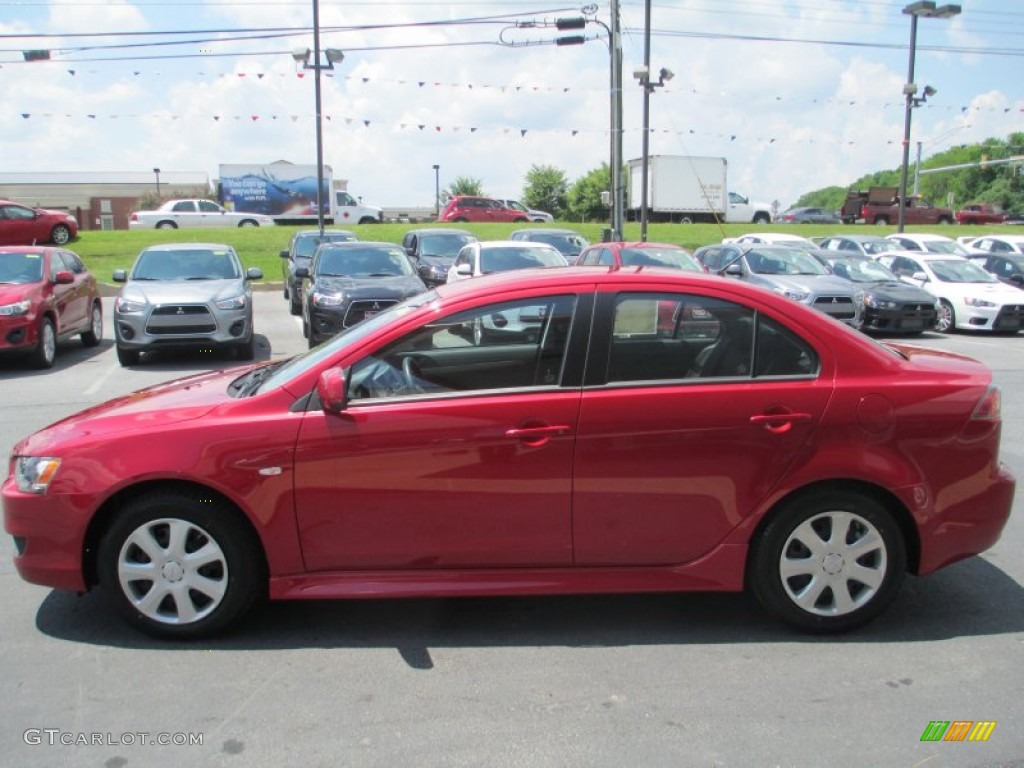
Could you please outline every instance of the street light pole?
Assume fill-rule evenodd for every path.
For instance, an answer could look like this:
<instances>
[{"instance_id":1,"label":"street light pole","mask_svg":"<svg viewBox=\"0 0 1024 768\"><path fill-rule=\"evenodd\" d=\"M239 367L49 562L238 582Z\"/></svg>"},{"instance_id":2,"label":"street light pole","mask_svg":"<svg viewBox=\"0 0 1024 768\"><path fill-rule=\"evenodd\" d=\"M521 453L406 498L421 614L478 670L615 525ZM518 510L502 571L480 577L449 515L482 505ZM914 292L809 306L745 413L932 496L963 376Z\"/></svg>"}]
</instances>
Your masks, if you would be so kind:
<instances>
[{"instance_id":1,"label":"street light pole","mask_svg":"<svg viewBox=\"0 0 1024 768\"><path fill-rule=\"evenodd\" d=\"M160 168L152 168L155 175L156 185L156 193L158 200L161 196L160 177Z\"/></svg>"},{"instance_id":2,"label":"street light pole","mask_svg":"<svg viewBox=\"0 0 1024 768\"><path fill-rule=\"evenodd\" d=\"M939 7L931 0L918 0L902 8L902 13L911 17L908 74L903 90L905 100L904 131L902 149L901 177L898 204L898 219L897 232L904 233L911 131L912 109L923 101L923 98L916 98L917 86L914 79L916 50L917 22L919 18L950 18L961 13L961 5L944 5Z\"/></svg>"},{"instance_id":3,"label":"street light pole","mask_svg":"<svg viewBox=\"0 0 1024 768\"><path fill-rule=\"evenodd\" d=\"M312 63L310 63L310 52L309 48L293 50L292 55L296 62L302 64L304 70L314 70L316 148L317 162L317 213L319 233L322 237L324 230L324 178L321 79L321 70L333 70L335 64L344 60L344 53L336 49L326 49L327 64L322 64L320 60L320 51L319 0L312 0L314 45ZM332 190L327 190L327 194L332 194Z\"/></svg>"},{"instance_id":4,"label":"street light pole","mask_svg":"<svg viewBox=\"0 0 1024 768\"><path fill-rule=\"evenodd\" d=\"M435 218L438 218L440 214L440 197L439 174L440 164L434 164L433 167L435 178Z\"/></svg>"}]
</instances>

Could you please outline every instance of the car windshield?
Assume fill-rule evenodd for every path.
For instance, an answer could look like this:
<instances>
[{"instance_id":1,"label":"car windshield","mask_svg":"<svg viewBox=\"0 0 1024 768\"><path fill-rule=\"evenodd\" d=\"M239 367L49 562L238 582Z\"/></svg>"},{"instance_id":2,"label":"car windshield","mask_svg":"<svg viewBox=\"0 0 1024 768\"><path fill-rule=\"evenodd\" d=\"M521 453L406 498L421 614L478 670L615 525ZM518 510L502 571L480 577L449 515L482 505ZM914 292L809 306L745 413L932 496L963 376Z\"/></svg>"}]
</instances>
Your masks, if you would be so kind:
<instances>
[{"instance_id":1,"label":"car windshield","mask_svg":"<svg viewBox=\"0 0 1024 768\"><path fill-rule=\"evenodd\" d=\"M417 295L400 303L382 310L351 326L344 329L327 341L306 352L289 359L273 371L255 391L268 391L284 384L320 366L324 360L336 355L338 351L349 345L357 344L380 328L401 318L418 308L437 299L436 291L431 290Z\"/></svg>"},{"instance_id":2,"label":"car windshield","mask_svg":"<svg viewBox=\"0 0 1024 768\"><path fill-rule=\"evenodd\" d=\"M956 283L993 283L999 281L995 277L973 262L959 258L946 260L933 260L928 262L937 279L943 282Z\"/></svg>"},{"instance_id":3,"label":"car windshield","mask_svg":"<svg viewBox=\"0 0 1024 768\"><path fill-rule=\"evenodd\" d=\"M590 243L578 235L561 234L539 233L532 233L528 238L530 241L542 243L552 246L564 255L568 257L578 255L583 248Z\"/></svg>"},{"instance_id":4,"label":"car windshield","mask_svg":"<svg viewBox=\"0 0 1024 768\"><path fill-rule=\"evenodd\" d=\"M830 261L833 274L858 283L872 283L886 281L894 281L898 280L897 276L881 263L871 259L860 258L862 259L837 259Z\"/></svg>"},{"instance_id":5,"label":"car windshield","mask_svg":"<svg viewBox=\"0 0 1024 768\"><path fill-rule=\"evenodd\" d=\"M350 242L356 239L352 233L346 232L329 232L325 231L323 235L315 234L298 238L295 243L295 258L311 258L317 248L321 243L336 242Z\"/></svg>"},{"instance_id":6,"label":"car windshield","mask_svg":"<svg viewBox=\"0 0 1024 768\"><path fill-rule=\"evenodd\" d=\"M631 266L657 266L673 268L696 272L703 272L702 268L695 258L688 252L680 248L661 248L650 247L646 248L625 248L620 251L621 264Z\"/></svg>"},{"instance_id":7,"label":"car windshield","mask_svg":"<svg viewBox=\"0 0 1024 768\"><path fill-rule=\"evenodd\" d=\"M43 261L41 255L37 253L2 253L0 257L0 283L23 284L38 282L42 279L42 269Z\"/></svg>"},{"instance_id":8,"label":"car windshield","mask_svg":"<svg viewBox=\"0 0 1024 768\"><path fill-rule=\"evenodd\" d=\"M752 250L747 253L747 261L752 271L758 274L781 275L824 275L828 272L823 265L810 255L794 249L780 249L769 250Z\"/></svg>"},{"instance_id":9,"label":"car windshield","mask_svg":"<svg viewBox=\"0 0 1024 768\"><path fill-rule=\"evenodd\" d=\"M317 276L377 277L410 275L414 274L408 258L399 246L390 247L370 247L340 248L324 247L318 253L315 271Z\"/></svg>"},{"instance_id":10,"label":"car windshield","mask_svg":"<svg viewBox=\"0 0 1024 768\"><path fill-rule=\"evenodd\" d=\"M421 236L421 256L444 256L454 258L463 245L472 242L476 239L473 235L452 233L430 234Z\"/></svg>"},{"instance_id":11,"label":"car windshield","mask_svg":"<svg viewBox=\"0 0 1024 768\"><path fill-rule=\"evenodd\" d=\"M940 241L924 241L925 250L932 253L948 254L962 256L967 256L970 252L958 242L954 241Z\"/></svg>"},{"instance_id":12,"label":"car windshield","mask_svg":"<svg viewBox=\"0 0 1024 768\"><path fill-rule=\"evenodd\" d=\"M161 281L232 279L240 278L239 267L232 251L227 249L190 248L173 250L155 249L144 250L138 257L131 276L132 280Z\"/></svg>"},{"instance_id":13,"label":"car windshield","mask_svg":"<svg viewBox=\"0 0 1024 768\"><path fill-rule=\"evenodd\" d=\"M540 267L553 267L566 266L566 259L556 250L548 246L534 246L525 245L514 247L482 247L480 253L480 269L484 274Z\"/></svg>"},{"instance_id":14,"label":"car windshield","mask_svg":"<svg viewBox=\"0 0 1024 768\"><path fill-rule=\"evenodd\" d=\"M871 240L861 241L860 244L865 253L870 254L880 254L897 248L894 243L884 239L879 240Z\"/></svg>"}]
</instances>

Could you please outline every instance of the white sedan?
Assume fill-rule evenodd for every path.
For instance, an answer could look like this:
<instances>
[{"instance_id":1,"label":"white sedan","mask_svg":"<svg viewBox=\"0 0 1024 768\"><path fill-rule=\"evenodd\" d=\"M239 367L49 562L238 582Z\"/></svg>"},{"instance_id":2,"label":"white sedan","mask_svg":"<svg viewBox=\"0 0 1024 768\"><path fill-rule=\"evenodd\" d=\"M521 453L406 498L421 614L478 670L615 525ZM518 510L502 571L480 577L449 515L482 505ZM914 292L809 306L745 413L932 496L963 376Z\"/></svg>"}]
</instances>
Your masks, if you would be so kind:
<instances>
[{"instance_id":1,"label":"white sedan","mask_svg":"<svg viewBox=\"0 0 1024 768\"><path fill-rule=\"evenodd\" d=\"M542 242L511 241L482 241L470 243L461 248L448 272L448 282L452 282L491 273L542 267L559 267L568 265L566 258L552 246Z\"/></svg>"},{"instance_id":2,"label":"white sedan","mask_svg":"<svg viewBox=\"0 0 1024 768\"><path fill-rule=\"evenodd\" d=\"M893 242L896 249L909 251L961 256L967 258L977 251L963 242L939 234L923 233L894 233L885 237Z\"/></svg>"},{"instance_id":3,"label":"white sedan","mask_svg":"<svg viewBox=\"0 0 1024 768\"><path fill-rule=\"evenodd\" d=\"M1013 332L1024 329L1024 293L1018 288L1004 284L977 264L959 256L927 253L912 253L908 252L883 256L878 259L905 282L923 288L940 300L936 330L948 332L954 329Z\"/></svg>"},{"instance_id":4,"label":"white sedan","mask_svg":"<svg viewBox=\"0 0 1024 768\"><path fill-rule=\"evenodd\" d=\"M270 216L253 213L229 211L213 201L201 199L179 199L166 201L154 211L133 211L129 220L129 229L169 229L203 227L245 227L274 226L276 221Z\"/></svg>"},{"instance_id":5,"label":"white sedan","mask_svg":"<svg viewBox=\"0 0 1024 768\"><path fill-rule=\"evenodd\" d=\"M977 252L983 252L989 254L1024 254L1024 235L1011 234L1009 235L987 235L976 238L969 242L968 247L973 249Z\"/></svg>"}]
</instances>

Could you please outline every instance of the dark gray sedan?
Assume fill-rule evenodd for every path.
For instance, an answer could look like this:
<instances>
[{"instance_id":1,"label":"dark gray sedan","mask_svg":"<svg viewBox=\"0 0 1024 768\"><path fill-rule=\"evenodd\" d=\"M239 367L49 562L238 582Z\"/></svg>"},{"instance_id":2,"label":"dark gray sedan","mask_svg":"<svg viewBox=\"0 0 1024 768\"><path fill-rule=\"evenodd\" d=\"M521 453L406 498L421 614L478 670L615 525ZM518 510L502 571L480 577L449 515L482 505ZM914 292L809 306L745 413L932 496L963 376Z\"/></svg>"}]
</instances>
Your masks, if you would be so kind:
<instances>
[{"instance_id":1,"label":"dark gray sedan","mask_svg":"<svg viewBox=\"0 0 1024 768\"><path fill-rule=\"evenodd\" d=\"M302 300L303 332L311 348L349 327L397 303L427 290L402 247L391 242L361 242L327 243L318 247L309 268L301 267L296 271L297 276L304 279L305 293Z\"/></svg>"}]
</instances>

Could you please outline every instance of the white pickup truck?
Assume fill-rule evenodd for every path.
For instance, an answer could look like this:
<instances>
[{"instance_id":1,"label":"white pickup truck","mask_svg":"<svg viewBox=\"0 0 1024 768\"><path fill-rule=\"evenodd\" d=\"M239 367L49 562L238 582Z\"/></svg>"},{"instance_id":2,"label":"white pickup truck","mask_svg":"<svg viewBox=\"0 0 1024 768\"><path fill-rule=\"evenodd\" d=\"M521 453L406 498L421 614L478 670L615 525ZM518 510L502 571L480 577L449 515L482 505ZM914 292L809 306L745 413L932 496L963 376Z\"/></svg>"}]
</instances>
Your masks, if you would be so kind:
<instances>
[{"instance_id":1,"label":"white pickup truck","mask_svg":"<svg viewBox=\"0 0 1024 768\"><path fill-rule=\"evenodd\" d=\"M260 214L229 211L213 201L202 199L179 199L166 201L154 211L136 211L131 214L129 221L129 229L160 229L263 226L274 226L275 222L272 217Z\"/></svg>"}]
</instances>

